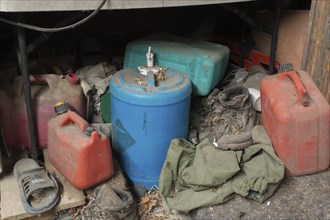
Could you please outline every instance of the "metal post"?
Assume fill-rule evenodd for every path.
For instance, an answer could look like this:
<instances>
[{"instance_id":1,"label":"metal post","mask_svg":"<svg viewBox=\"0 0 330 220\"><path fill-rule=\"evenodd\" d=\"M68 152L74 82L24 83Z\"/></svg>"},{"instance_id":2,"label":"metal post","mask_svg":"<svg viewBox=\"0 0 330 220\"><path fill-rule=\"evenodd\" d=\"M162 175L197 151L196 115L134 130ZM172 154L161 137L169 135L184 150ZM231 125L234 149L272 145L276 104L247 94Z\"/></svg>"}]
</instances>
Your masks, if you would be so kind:
<instances>
[{"instance_id":1,"label":"metal post","mask_svg":"<svg viewBox=\"0 0 330 220\"><path fill-rule=\"evenodd\" d=\"M239 67L242 68L244 67L244 56L246 52L246 44L245 46L246 42L246 26L245 21L241 21L241 36L239 45L239 49L240 53L239 56Z\"/></svg>"},{"instance_id":2,"label":"metal post","mask_svg":"<svg viewBox=\"0 0 330 220\"><path fill-rule=\"evenodd\" d=\"M275 12L273 24L272 36L271 45L270 58L269 73L271 74L275 74L275 67L274 67L276 55L276 51L278 36L278 32L280 20L281 10L281 0L276 0L275 3Z\"/></svg>"},{"instance_id":3,"label":"metal post","mask_svg":"<svg viewBox=\"0 0 330 220\"><path fill-rule=\"evenodd\" d=\"M21 66L22 75L23 79L23 88L25 101L28 120L28 124L30 141L30 152L31 156L34 160L38 160L38 153L36 139L36 133L34 123L34 119L33 114L31 97L30 84L28 65L28 61L26 48L25 29L23 28L18 27L17 31L18 37L19 54Z\"/></svg>"}]
</instances>

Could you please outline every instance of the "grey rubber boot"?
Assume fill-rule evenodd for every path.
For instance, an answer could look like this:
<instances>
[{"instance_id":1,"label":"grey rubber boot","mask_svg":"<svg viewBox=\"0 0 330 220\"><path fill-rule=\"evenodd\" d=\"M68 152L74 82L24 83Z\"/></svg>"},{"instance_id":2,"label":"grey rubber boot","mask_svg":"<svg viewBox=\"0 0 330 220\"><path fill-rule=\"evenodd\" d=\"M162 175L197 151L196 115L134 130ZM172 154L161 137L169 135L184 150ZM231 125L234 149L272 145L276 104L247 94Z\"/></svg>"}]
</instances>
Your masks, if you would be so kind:
<instances>
[{"instance_id":1,"label":"grey rubber boot","mask_svg":"<svg viewBox=\"0 0 330 220\"><path fill-rule=\"evenodd\" d=\"M123 219L132 220L138 219L137 214L137 207L135 202L130 192L117 188L113 188L107 185L108 184L103 184L97 193L95 200L90 204L86 206L79 219L84 220L101 220L105 219L114 220L119 220Z\"/></svg>"},{"instance_id":2,"label":"grey rubber boot","mask_svg":"<svg viewBox=\"0 0 330 220\"><path fill-rule=\"evenodd\" d=\"M203 103L203 107L209 113L203 118L201 127L204 128L204 134L206 130L213 135L212 143L218 148L224 150L240 150L252 145L252 136L251 132L256 120L256 113L251 104L248 90L245 86L236 85L225 89L224 91L214 90ZM210 135L207 136L210 140ZM199 138L203 140L203 137Z\"/></svg>"}]
</instances>

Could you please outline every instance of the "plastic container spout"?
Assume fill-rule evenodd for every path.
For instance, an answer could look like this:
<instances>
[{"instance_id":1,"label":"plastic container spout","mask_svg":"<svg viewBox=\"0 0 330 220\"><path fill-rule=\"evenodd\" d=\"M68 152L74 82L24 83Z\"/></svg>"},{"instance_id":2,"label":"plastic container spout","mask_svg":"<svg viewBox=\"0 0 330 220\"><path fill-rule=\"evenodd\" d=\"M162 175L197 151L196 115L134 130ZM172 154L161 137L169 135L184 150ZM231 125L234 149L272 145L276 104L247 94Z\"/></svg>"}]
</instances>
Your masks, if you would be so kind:
<instances>
[{"instance_id":1,"label":"plastic container spout","mask_svg":"<svg viewBox=\"0 0 330 220\"><path fill-rule=\"evenodd\" d=\"M148 52L146 53L147 61L147 67L153 67L154 65L154 55L151 50L151 49L150 45L148 48Z\"/></svg>"}]
</instances>

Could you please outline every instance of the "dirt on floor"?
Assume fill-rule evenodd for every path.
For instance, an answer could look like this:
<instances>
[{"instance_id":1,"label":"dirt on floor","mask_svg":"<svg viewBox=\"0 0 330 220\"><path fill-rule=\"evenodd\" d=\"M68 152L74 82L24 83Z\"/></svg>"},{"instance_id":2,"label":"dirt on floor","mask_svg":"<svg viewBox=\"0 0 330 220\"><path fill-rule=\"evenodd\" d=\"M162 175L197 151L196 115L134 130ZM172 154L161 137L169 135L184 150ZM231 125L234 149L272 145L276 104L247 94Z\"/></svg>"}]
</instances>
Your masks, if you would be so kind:
<instances>
[{"instance_id":1,"label":"dirt on floor","mask_svg":"<svg viewBox=\"0 0 330 220\"><path fill-rule=\"evenodd\" d=\"M244 198L238 195L231 200L225 203L201 208L194 210L189 213L192 219L206 219L210 220L215 219L235 219L233 220L242 219L330 219L330 167L328 170L315 174L296 177L285 177L281 184L275 192L273 196L261 204L257 202ZM84 207L78 207L76 208L62 211L53 215L53 219L66 219L61 217L67 216L69 215L75 218L79 215L79 210ZM113 178L109 181L120 186L126 186L125 180L123 175L119 175L118 178ZM173 219L171 218L156 218L159 219ZM44 218L35 218L39 220Z\"/></svg>"},{"instance_id":2,"label":"dirt on floor","mask_svg":"<svg viewBox=\"0 0 330 220\"><path fill-rule=\"evenodd\" d=\"M261 204L257 202L238 196L226 203L198 209L194 210L190 213L193 219L242 219L330 219L330 168L328 170L317 174L294 177L286 177L276 191L273 196Z\"/></svg>"}]
</instances>

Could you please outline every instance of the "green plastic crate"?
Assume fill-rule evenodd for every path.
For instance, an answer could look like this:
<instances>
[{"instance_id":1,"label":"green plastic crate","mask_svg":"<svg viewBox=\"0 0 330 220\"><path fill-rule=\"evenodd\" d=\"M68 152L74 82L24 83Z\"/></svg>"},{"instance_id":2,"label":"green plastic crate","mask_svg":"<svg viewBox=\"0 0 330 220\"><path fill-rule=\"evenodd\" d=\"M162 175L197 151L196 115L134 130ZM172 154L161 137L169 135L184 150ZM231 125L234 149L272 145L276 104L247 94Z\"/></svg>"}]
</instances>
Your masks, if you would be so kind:
<instances>
[{"instance_id":1,"label":"green plastic crate","mask_svg":"<svg viewBox=\"0 0 330 220\"><path fill-rule=\"evenodd\" d=\"M101 95L100 112L101 116L105 123L111 123L111 111L110 106L111 108L110 101L110 93L109 88L105 93Z\"/></svg>"}]
</instances>

